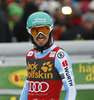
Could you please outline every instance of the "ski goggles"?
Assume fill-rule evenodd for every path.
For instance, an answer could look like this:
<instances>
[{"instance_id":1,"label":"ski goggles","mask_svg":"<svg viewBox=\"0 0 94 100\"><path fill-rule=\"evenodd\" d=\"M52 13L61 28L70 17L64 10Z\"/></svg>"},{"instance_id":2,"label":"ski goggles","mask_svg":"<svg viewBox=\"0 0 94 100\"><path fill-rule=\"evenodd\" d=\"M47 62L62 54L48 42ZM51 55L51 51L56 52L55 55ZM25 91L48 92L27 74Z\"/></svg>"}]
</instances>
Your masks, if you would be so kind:
<instances>
[{"instance_id":1,"label":"ski goggles","mask_svg":"<svg viewBox=\"0 0 94 100\"><path fill-rule=\"evenodd\" d=\"M52 29L53 28L49 25L44 25L42 26L35 26L37 27L33 26L35 27L30 27L30 31L31 35L37 37L41 32L44 36L45 35L51 34L50 33Z\"/></svg>"}]
</instances>

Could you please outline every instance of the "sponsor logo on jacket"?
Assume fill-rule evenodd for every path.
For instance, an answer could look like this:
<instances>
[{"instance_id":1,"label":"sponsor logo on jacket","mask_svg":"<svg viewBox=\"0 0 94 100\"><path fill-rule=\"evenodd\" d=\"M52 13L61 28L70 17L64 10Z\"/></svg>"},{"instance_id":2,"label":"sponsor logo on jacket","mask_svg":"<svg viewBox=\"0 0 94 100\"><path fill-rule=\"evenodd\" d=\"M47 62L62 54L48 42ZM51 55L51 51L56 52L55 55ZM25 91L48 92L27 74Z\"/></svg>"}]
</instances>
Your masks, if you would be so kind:
<instances>
[{"instance_id":1,"label":"sponsor logo on jacket","mask_svg":"<svg viewBox=\"0 0 94 100\"><path fill-rule=\"evenodd\" d=\"M68 67L66 67L65 68L64 67L65 73L67 77L68 82L70 86L73 86L73 84L70 73L69 72Z\"/></svg>"},{"instance_id":2,"label":"sponsor logo on jacket","mask_svg":"<svg viewBox=\"0 0 94 100\"><path fill-rule=\"evenodd\" d=\"M53 63L52 65L51 62L52 61L47 61L49 62L44 62L41 68L38 70L38 65L35 61L33 64L30 64L28 61L27 68L28 78L35 78L36 79L38 78L41 79L39 78L44 79L52 79L53 77L53 73L51 73Z\"/></svg>"}]
</instances>

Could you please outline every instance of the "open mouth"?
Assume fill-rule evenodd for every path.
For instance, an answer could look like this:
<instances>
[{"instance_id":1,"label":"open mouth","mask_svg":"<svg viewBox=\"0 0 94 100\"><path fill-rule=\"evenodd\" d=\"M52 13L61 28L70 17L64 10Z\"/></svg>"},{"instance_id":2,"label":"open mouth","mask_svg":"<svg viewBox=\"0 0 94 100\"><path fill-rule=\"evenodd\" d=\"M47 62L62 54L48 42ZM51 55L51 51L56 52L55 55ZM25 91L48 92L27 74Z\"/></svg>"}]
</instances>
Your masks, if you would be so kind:
<instances>
[{"instance_id":1,"label":"open mouth","mask_svg":"<svg viewBox=\"0 0 94 100\"><path fill-rule=\"evenodd\" d=\"M43 37L42 39L38 39L39 42L40 40L40 42L44 40Z\"/></svg>"}]
</instances>

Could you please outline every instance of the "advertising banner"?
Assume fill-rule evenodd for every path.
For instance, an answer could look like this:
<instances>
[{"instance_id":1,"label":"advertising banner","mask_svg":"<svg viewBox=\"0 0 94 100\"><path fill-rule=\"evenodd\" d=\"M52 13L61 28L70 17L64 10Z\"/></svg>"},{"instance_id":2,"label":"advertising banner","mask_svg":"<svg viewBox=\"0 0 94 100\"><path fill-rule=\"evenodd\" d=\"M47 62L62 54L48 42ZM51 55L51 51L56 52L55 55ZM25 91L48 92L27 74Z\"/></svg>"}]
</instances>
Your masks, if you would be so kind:
<instances>
[{"instance_id":1,"label":"advertising banner","mask_svg":"<svg viewBox=\"0 0 94 100\"><path fill-rule=\"evenodd\" d=\"M20 90L18 89L22 90L23 87L25 82L27 73L26 66L9 66L7 67L0 67L0 90L9 89ZM86 85L89 86L87 85L94 85L94 63L73 63L72 67L75 79L75 80L76 85L84 85L82 86ZM84 90L79 92L78 90L77 100L89 100L93 100L92 98L93 98L94 89L93 88L92 90L88 88L90 87L87 88L89 89L88 92L88 97L86 98L86 97L86 95L80 96L82 94L86 93L87 91ZM9 96L5 94L7 96L1 95L0 96L0 100L18 100L20 95L20 94L17 96L12 96L12 94ZM61 94L64 93L65 95L65 91L61 92ZM6 98L10 98L11 99L6 99ZM89 98L90 98L92 99L88 99L87 98ZM8 92L9 94L9 91ZM85 99L82 98L85 98Z\"/></svg>"}]
</instances>

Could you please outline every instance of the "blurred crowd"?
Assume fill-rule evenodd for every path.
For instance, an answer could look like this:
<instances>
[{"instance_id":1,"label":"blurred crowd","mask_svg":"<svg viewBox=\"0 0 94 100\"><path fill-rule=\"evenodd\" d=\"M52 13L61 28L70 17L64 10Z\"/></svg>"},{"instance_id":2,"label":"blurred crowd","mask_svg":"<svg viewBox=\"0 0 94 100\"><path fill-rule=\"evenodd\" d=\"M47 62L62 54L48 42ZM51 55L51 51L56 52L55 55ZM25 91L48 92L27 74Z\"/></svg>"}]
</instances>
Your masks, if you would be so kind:
<instances>
[{"instance_id":1,"label":"blurred crowd","mask_svg":"<svg viewBox=\"0 0 94 100\"><path fill-rule=\"evenodd\" d=\"M47 12L51 16L54 23L54 28L53 33L55 41L56 40L93 40L94 38L94 0L0 0L0 42L28 42L30 41L30 37L28 33L27 34L26 25L27 19L29 15L37 11L42 11ZM66 9L69 8L71 9ZM65 10L64 8L65 6ZM69 11L71 12L68 12Z\"/></svg>"}]
</instances>

